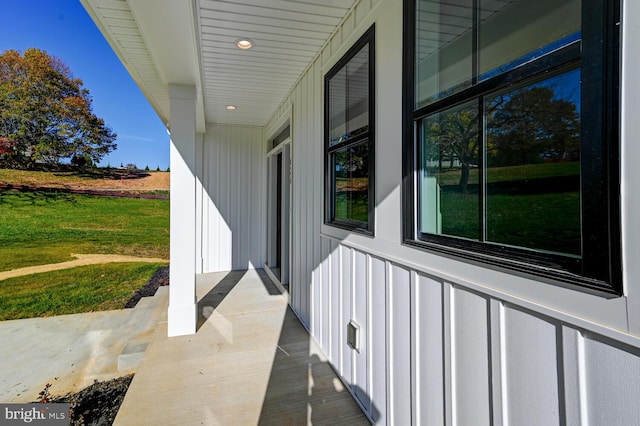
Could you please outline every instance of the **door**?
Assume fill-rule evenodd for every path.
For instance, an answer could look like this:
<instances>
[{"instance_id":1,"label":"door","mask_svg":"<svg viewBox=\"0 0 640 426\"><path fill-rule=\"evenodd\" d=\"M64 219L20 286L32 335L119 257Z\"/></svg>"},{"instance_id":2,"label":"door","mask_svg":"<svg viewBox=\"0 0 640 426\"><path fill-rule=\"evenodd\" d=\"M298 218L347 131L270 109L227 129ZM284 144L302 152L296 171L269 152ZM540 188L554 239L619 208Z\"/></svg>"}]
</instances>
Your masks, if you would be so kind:
<instances>
[{"instance_id":1,"label":"door","mask_svg":"<svg viewBox=\"0 0 640 426\"><path fill-rule=\"evenodd\" d=\"M291 145L289 139L267 154L268 184L267 194L268 198L267 225L267 266L283 286L289 283L290 270L291 200Z\"/></svg>"}]
</instances>

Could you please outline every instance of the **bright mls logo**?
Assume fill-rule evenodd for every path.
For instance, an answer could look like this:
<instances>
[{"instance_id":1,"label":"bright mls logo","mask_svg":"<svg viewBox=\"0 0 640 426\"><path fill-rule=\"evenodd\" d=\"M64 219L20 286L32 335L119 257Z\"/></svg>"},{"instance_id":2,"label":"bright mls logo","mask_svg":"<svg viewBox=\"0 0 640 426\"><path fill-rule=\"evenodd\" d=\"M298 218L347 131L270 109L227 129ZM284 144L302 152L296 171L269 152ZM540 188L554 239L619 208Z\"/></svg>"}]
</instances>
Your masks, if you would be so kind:
<instances>
[{"instance_id":1,"label":"bright mls logo","mask_svg":"<svg viewBox=\"0 0 640 426\"><path fill-rule=\"evenodd\" d=\"M32 424L46 426L69 425L69 404L0 404L0 425Z\"/></svg>"}]
</instances>

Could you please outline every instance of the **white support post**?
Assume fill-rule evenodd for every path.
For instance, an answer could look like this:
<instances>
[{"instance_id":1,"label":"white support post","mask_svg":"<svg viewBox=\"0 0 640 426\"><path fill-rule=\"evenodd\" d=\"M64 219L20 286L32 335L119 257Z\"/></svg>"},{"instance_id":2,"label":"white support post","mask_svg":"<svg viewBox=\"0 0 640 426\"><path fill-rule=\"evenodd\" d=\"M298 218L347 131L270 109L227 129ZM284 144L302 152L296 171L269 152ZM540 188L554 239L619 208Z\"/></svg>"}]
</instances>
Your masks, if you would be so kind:
<instances>
[{"instance_id":1,"label":"white support post","mask_svg":"<svg viewBox=\"0 0 640 426\"><path fill-rule=\"evenodd\" d=\"M182 85L169 85L170 107L170 131L171 139L170 150L171 188L170 203L170 287L168 317L168 336L174 336L192 334L196 332L197 304L195 290L196 258L196 96L195 87Z\"/></svg>"}]
</instances>

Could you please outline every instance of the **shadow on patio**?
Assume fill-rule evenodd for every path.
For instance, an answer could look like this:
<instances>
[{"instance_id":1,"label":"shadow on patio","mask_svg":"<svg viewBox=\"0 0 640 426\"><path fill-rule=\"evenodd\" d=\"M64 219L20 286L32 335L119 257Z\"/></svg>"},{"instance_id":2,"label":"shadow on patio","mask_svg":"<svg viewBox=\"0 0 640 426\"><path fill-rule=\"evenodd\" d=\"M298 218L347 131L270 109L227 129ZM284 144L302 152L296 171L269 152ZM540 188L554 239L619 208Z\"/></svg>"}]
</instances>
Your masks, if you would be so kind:
<instances>
[{"instance_id":1,"label":"shadow on patio","mask_svg":"<svg viewBox=\"0 0 640 426\"><path fill-rule=\"evenodd\" d=\"M369 423L287 304L287 296L280 294L263 270L207 274L198 277L197 289L200 318L196 335L167 338L166 323L159 323L114 424L137 424L169 425L202 424L209 425L266 424L345 424L352 425Z\"/></svg>"}]
</instances>

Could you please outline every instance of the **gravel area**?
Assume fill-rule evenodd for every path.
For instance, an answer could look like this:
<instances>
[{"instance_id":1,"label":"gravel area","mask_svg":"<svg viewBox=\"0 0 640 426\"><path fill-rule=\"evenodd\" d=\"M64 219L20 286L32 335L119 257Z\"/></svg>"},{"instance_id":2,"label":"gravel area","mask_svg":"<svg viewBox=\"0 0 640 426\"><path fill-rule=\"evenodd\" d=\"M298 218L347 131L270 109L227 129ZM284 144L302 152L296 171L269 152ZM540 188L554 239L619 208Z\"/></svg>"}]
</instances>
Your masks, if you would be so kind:
<instances>
[{"instance_id":1,"label":"gravel area","mask_svg":"<svg viewBox=\"0 0 640 426\"><path fill-rule=\"evenodd\" d=\"M57 403L69 403L71 411L70 416L70 426L108 426L112 425L124 398L130 384L134 375L128 375L126 376L103 382L96 382L76 393L58 397L51 398L48 402Z\"/></svg>"},{"instance_id":2,"label":"gravel area","mask_svg":"<svg viewBox=\"0 0 640 426\"><path fill-rule=\"evenodd\" d=\"M135 307L139 300L143 297L149 297L155 295L157 289L161 286L169 285L169 266L159 268L146 285L139 289L125 305L124 308L131 308Z\"/></svg>"}]
</instances>

